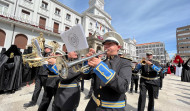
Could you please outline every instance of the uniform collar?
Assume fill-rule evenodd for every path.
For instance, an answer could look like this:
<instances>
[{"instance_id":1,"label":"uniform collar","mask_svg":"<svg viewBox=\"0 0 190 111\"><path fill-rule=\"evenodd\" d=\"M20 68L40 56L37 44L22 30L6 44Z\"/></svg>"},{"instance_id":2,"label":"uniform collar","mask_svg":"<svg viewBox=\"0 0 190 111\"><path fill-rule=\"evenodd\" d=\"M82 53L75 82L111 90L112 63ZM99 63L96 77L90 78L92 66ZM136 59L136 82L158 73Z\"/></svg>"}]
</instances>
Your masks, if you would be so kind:
<instances>
[{"instance_id":1,"label":"uniform collar","mask_svg":"<svg viewBox=\"0 0 190 111\"><path fill-rule=\"evenodd\" d=\"M106 58L109 60L112 60L116 58L117 56L118 58L118 55L114 55Z\"/></svg>"}]
</instances>

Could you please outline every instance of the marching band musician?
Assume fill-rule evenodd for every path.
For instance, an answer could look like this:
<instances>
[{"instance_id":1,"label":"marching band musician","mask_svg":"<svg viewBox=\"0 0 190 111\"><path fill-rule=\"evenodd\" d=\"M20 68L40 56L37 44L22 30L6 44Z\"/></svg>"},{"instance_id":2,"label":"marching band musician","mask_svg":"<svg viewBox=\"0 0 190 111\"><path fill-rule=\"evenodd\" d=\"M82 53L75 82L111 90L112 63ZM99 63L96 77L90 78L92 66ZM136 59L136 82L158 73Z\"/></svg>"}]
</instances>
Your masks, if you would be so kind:
<instances>
[{"instance_id":1,"label":"marching band musician","mask_svg":"<svg viewBox=\"0 0 190 111\"><path fill-rule=\"evenodd\" d=\"M123 41L120 35L115 32L108 32L103 36L104 38L104 43L103 41L104 49L108 51L107 52L106 54L107 58L103 61L99 58L94 57L88 60L88 65L92 66L91 67L90 69L84 72L85 73L90 76L90 74L93 74L94 83L94 87L92 96L85 110L86 111L122 111L126 110L124 109L126 105L126 97L125 93L127 92L128 88L131 78L132 71L131 68L131 63L128 59L121 57L118 56L118 52L122 45L123 45ZM91 48L86 56L90 56L95 53L95 50ZM92 67L94 69L91 71Z\"/></svg>"},{"instance_id":2,"label":"marching band musician","mask_svg":"<svg viewBox=\"0 0 190 111\"><path fill-rule=\"evenodd\" d=\"M47 111L49 105L53 96L55 96L58 84L59 78L58 71L57 73L57 68L55 64L56 60L55 58L51 58L47 60L48 64L44 64L43 67L45 67L47 70L48 76L45 84L44 93L42 99L42 100L39 106L38 111ZM59 45L56 41L50 41L47 47L52 47L51 52L49 56L58 56L63 54L59 51L57 50L55 49L60 46ZM54 51L56 50L56 52L52 52L54 49Z\"/></svg>"},{"instance_id":3,"label":"marching band musician","mask_svg":"<svg viewBox=\"0 0 190 111\"><path fill-rule=\"evenodd\" d=\"M25 103L24 106L24 107L28 108L26 107L31 107L35 105L36 105L37 101L41 91L42 87L43 87L45 91L46 87L46 83L48 76L48 72L47 68L46 68L42 66L38 66L40 67L36 67L38 68L38 72L35 78L35 87L32 97L31 101L29 103ZM50 45L44 47L44 52L41 54L45 57L46 57L50 56L53 47L50 47Z\"/></svg>"},{"instance_id":4,"label":"marching band musician","mask_svg":"<svg viewBox=\"0 0 190 111\"><path fill-rule=\"evenodd\" d=\"M77 108L79 104L80 98L80 88L79 84L82 72L78 71L78 68L80 68L80 65L74 65L74 66L69 68L68 71L68 77L65 79L60 79L58 86L58 88L56 94L54 98L54 101L52 107L52 111L76 111ZM72 61L78 58L78 57L77 53L73 51L68 53L68 60L71 61ZM54 63L55 65L55 62Z\"/></svg>"},{"instance_id":5,"label":"marching band musician","mask_svg":"<svg viewBox=\"0 0 190 111\"><path fill-rule=\"evenodd\" d=\"M144 111L146 99L146 93L148 89L149 100L148 107L148 111L154 111L154 87L157 87L159 84L159 74L161 70L159 62L152 59L153 57L153 52L151 51L147 51L146 54L146 56L148 60L145 60L145 64L143 66L142 63L140 63L136 66L135 70L138 71L141 69L142 73L141 72L140 85L140 93L138 103L138 111Z\"/></svg>"},{"instance_id":6,"label":"marching band musician","mask_svg":"<svg viewBox=\"0 0 190 111\"><path fill-rule=\"evenodd\" d=\"M132 61L132 71L131 84L130 93L133 93L133 87L135 83L135 93L137 93L138 87L138 83L139 77L138 73L134 70L136 65L137 65L137 63L134 59L134 61Z\"/></svg>"}]
</instances>

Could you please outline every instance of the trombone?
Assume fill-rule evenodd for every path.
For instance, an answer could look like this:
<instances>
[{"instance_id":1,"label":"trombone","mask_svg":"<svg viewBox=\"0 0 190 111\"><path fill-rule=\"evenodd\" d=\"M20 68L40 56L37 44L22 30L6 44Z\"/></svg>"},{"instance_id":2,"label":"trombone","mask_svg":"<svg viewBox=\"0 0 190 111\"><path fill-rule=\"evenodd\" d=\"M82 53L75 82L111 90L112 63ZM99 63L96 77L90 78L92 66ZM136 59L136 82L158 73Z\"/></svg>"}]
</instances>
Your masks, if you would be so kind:
<instances>
[{"instance_id":1,"label":"trombone","mask_svg":"<svg viewBox=\"0 0 190 111\"><path fill-rule=\"evenodd\" d=\"M56 64L58 71L59 75L64 79L66 79L68 76L68 70L69 68L82 62L87 61L87 60L100 55L102 54L106 54L107 50L104 51L99 53L98 53L88 57L77 60L70 62L66 62L63 58L59 57L56 58ZM83 71L84 69L88 69L86 68L90 66L87 65L82 67L81 67L80 71Z\"/></svg>"}]
</instances>

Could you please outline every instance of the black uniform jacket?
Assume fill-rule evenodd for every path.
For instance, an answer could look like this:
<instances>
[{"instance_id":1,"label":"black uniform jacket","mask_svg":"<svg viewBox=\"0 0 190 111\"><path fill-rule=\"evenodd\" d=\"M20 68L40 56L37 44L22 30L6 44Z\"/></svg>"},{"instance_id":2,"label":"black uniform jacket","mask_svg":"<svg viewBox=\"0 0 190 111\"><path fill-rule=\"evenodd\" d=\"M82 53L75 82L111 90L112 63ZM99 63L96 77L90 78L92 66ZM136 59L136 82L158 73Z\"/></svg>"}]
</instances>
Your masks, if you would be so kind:
<instances>
[{"instance_id":1,"label":"black uniform jacket","mask_svg":"<svg viewBox=\"0 0 190 111\"><path fill-rule=\"evenodd\" d=\"M19 51L15 45L13 45L1 56L0 61L0 90L15 90L21 87L22 81L22 59L21 55ZM13 55L11 58L10 55L13 54Z\"/></svg>"},{"instance_id":2,"label":"black uniform jacket","mask_svg":"<svg viewBox=\"0 0 190 111\"><path fill-rule=\"evenodd\" d=\"M80 88L78 84L80 83L78 83L80 80L81 72L74 71L73 68L77 69L79 67L74 66L70 68L69 68L68 72L68 76L67 79L65 79L61 78L59 84L59 85L61 84L62 85L77 84L77 87L67 88L59 86L58 87L55 98L54 99L55 106L58 107L63 110L71 110L77 108L80 100Z\"/></svg>"},{"instance_id":3,"label":"black uniform jacket","mask_svg":"<svg viewBox=\"0 0 190 111\"><path fill-rule=\"evenodd\" d=\"M142 70L142 74L141 75L145 77L151 78L155 78L160 76L159 75L158 72L157 72L151 68L151 65L145 64L147 65L142 65L141 70ZM143 82L155 85L159 85L159 79L155 80L148 80L141 77L140 82L141 84ZM158 67L160 67L160 66L159 62L154 60L150 60L150 62L151 62Z\"/></svg>"},{"instance_id":4,"label":"black uniform jacket","mask_svg":"<svg viewBox=\"0 0 190 111\"><path fill-rule=\"evenodd\" d=\"M129 84L130 84L131 76L132 74L131 61L125 58L120 58L120 57L116 55L109 58L106 58L103 62L107 64L109 68L108 70L113 69L115 73L115 75L106 85L93 71L89 72L94 75L94 96L101 101L101 100L108 101L122 101L126 99L125 93L127 92ZM91 102L90 100L89 104L91 108L90 109L96 109L96 107L90 103ZM89 110L89 105L88 107L87 105L87 110ZM105 110L106 111L106 108L102 108ZM88 73L87 75L89 75ZM101 108L101 105L100 106Z\"/></svg>"},{"instance_id":5,"label":"black uniform jacket","mask_svg":"<svg viewBox=\"0 0 190 111\"><path fill-rule=\"evenodd\" d=\"M133 69L132 72L132 79L139 79L139 76L137 71Z\"/></svg>"}]
</instances>

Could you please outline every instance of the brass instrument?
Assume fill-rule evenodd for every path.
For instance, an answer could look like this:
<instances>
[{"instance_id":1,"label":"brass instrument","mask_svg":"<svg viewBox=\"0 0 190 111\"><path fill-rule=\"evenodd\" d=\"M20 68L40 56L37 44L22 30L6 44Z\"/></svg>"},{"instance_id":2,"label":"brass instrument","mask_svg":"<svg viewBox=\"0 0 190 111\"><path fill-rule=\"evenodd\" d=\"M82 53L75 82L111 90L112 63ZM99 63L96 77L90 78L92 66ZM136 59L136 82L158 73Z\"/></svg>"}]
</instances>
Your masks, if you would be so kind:
<instances>
[{"instance_id":1,"label":"brass instrument","mask_svg":"<svg viewBox=\"0 0 190 111\"><path fill-rule=\"evenodd\" d=\"M24 66L27 62L30 68L31 67L37 67L42 65L42 63L39 59L27 60L33 58L38 58L39 56L39 54L37 52L37 48L35 44L35 40L37 40L38 41L40 50L42 50L43 52L44 48L45 38L43 37L43 33L40 33L40 36L32 39L31 42L32 48L32 50L33 48L32 53L28 54L23 54L22 57Z\"/></svg>"},{"instance_id":2,"label":"brass instrument","mask_svg":"<svg viewBox=\"0 0 190 111\"><path fill-rule=\"evenodd\" d=\"M142 65L146 65L146 58L142 58L141 63Z\"/></svg>"},{"instance_id":3,"label":"brass instrument","mask_svg":"<svg viewBox=\"0 0 190 111\"><path fill-rule=\"evenodd\" d=\"M49 42L49 44L45 44L44 46L45 40L42 33L40 33L40 36L36 38L32 39L32 45L33 49L31 54L25 54L21 57L23 57L23 62L24 64L28 63L29 67L36 67L41 66L44 64L42 63L46 61L50 58L52 58L59 57L57 56L53 56L45 57L42 56L42 52L44 49L45 45L51 47L53 51L54 55L56 51L56 49L57 51L60 46L57 42L53 41ZM59 56L63 56L66 55L65 52L64 52L60 50L59 50L62 54L63 55L59 55Z\"/></svg>"},{"instance_id":4,"label":"brass instrument","mask_svg":"<svg viewBox=\"0 0 190 111\"><path fill-rule=\"evenodd\" d=\"M62 77L64 79L66 79L68 76L68 69L73 66L88 60L89 59L93 58L94 57L98 56L102 54L104 54L108 51L103 51L105 52L101 52L88 57L77 60L70 62L66 62L63 58L59 57L58 56L56 60L56 64L58 71L58 72L61 78ZM80 72L82 72L88 68L86 67L90 67L88 66L82 66L84 67L80 67L82 68L78 70L82 71Z\"/></svg>"}]
</instances>

